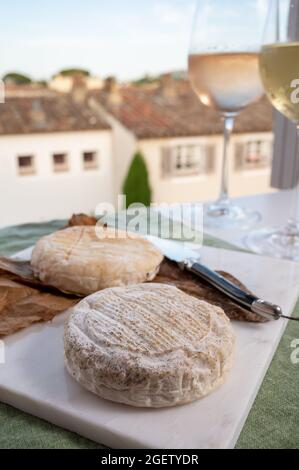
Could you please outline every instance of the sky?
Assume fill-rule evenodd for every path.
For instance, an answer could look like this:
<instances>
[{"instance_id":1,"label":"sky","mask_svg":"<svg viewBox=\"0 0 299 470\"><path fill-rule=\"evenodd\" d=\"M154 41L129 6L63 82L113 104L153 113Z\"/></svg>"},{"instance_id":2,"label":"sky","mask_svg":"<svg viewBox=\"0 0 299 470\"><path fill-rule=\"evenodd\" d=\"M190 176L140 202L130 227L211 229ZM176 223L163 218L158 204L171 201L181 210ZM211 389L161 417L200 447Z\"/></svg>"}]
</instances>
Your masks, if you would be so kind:
<instances>
[{"instance_id":1,"label":"sky","mask_svg":"<svg viewBox=\"0 0 299 470\"><path fill-rule=\"evenodd\" d=\"M0 76L13 70L28 74L35 79L47 79L61 69L76 66L86 68L94 74L103 77L113 74L123 80L136 78L147 73L152 74L186 68L188 49L196 4L195 0L43 0L10 0L6 2L2 1L0 7L1 20L0 37Z\"/></svg>"}]
</instances>

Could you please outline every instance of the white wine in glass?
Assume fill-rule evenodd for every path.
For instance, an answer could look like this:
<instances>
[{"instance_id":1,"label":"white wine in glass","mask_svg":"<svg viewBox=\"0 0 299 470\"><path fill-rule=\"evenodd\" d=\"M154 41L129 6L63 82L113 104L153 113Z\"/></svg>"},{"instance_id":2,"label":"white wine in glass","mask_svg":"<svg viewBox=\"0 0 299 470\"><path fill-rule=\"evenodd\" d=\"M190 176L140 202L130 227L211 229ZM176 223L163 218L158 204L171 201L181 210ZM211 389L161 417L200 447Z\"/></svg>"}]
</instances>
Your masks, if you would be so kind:
<instances>
[{"instance_id":1,"label":"white wine in glass","mask_svg":"<svg viewBox=\"0 0 299 470\"><path fill-rule=\"evenodd\" d=\"M259 72L259 54L255 53L237 53L201 54L189 55L189 75L193 89L202 103L208 106L216 108L220 113L238 113L254 101L263 94L263 89Z\"/></svg>"},{"instance_id":2,"label":"white wine in glass","mask_svg":"<svg viewBox=\"0 0 299 470\"><path fill-rule=\"evenodd\" d=\"M263 46L260 61L260 66L261 76L268 96L275 108L289 119L295 123L299 123L299 70L299 42L283 44L274 44Z\"/></svg>"},{"instance_id":3,"label":"white wine in glass","mask_svg":"<svg viewBox=\"0 0 299 470\"><path fill-rule=\"evenodd\" d=\"M299 0L272 0L270 6L265 32L264 46L262 48L260 59L260 72L267 95L273 106L294 124L298 131L298 151L299 149L299 30L298 26L299 12ZM290 205L291 213L286 225L280 228L266 228L252 232L247 238L246 245L256 253L294 260L299 260L299 221L298 217L299 201L299 157L298 155L294 171L294 176L297 186L293 193L293 201Z\"/></svg>"},{"instance_id":4,"label":"white wine in glass","mask_svg":"<svg viewBox=\"0 0 299 470\"><path fill-rule=\"evenodd\" d=\"M247 228L260 219L258 212L251 212L234 204L229 200L228 163L228 148L236 116L249 105L261 98L264 92L259 73L259 54L262 43L263 31L267 9L268 0L245 0L233 2L229 0L198 0L198 6L194 24L189 55L189 75L192 87L199 99L204 105L217 109L224 121L224 146L220 195L218 200L214 203L207 205L205 211L205 225L214 228L225 228L236 227Z\"/></svg>"}]
</instances>

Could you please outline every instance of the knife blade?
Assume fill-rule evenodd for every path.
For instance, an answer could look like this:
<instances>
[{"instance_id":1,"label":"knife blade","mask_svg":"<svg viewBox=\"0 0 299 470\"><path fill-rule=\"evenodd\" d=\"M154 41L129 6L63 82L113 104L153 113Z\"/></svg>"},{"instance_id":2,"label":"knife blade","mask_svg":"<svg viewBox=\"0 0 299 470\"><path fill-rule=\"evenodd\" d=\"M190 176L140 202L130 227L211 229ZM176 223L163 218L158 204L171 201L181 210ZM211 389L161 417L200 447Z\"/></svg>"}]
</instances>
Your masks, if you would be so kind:
<instances>
[{"instance_id":1,"label":"knife blade","mask_svg":"<svg viewBox=\"0 0 299 470\"><path fill-rule=\"evenodd\" d=\"M269 320L277 320L284 318L282 310L279 306L248 293L243 290L213 270L204 265L200 261L200 253L191 248L184 243L162 239L156 237L148 236L147 238L163 253L166 258L177 263L182 269L191 272L200 278L204 280L228 297L238 305L244 309Z\"/></svg>"}]
</instances>

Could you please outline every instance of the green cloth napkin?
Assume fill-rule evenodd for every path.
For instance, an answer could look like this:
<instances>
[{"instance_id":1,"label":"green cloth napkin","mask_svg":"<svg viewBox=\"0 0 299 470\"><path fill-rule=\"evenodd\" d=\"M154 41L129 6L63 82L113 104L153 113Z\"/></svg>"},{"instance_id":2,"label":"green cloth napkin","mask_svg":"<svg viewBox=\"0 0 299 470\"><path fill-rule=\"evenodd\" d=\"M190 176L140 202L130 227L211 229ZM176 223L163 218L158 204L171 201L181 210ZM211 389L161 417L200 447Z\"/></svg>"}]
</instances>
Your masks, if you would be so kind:
<instances>
[{"instance_id":1,"label":"green cloth napkin","mask_svg":"<svg viewBox=\"0 0 299 470\"><path fill-rule=\"evenodd\" d=\"M240 449L256 449L299 448L299 408L298 404L299 386L299 364L292 364L291 355L294 351L291 347L292 342L299 337L299 325L295 322L290 322L284 335L242 432L236 447ZM0 449L6 448L99 449L104 447L74 433L66 431L45 421L19 411L12 407L0 403ZM66 221L53 221L43 224L29 224L0 230L0 254L5 255L11 255L32 245L41 237L65 226ZM213 237L205 236L204 245L231 250L237 250L233 246ZM299 317L299 303L296 308L295 314Z\"/></svg>"},{"instance_id":2,"label":"green cloth napkin","mask_svg":"<svg viewBox=\"0 0 299 470\"><path fill-rule=\"evenodd\" d=\"M0 230L0 256L9 256L21 251L33 245L42 237L49 234L54 232L66 226L67 222L66 220L56 220L43 224L26 224L7 228Z\"/></svg>"}]
</instances>

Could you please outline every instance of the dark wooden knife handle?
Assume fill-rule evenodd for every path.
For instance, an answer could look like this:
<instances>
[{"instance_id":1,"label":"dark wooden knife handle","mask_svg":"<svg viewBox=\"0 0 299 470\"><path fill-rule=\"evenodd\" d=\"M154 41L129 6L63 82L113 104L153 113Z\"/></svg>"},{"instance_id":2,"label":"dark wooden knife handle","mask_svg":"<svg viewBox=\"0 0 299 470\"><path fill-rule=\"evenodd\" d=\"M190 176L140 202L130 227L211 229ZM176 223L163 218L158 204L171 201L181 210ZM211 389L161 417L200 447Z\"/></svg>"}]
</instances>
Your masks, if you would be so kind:
<instances>
[{"instance_id":1,"label":"dark wooden knife handle","mask_svg":"<svg viewBox=\"0 0 299 470\"><path fill-rule=\"evenodd\" d=\"M275 319L276 320L280 319L282 315L282 311L280 307L271 303L265 301L253 295L246 292L222 276L218 273L199 263L185 262L184 265L185 269L186 269L212 285L232 300L238 305L245 309L271 320Z\"/></svg>"}]
</instances>

